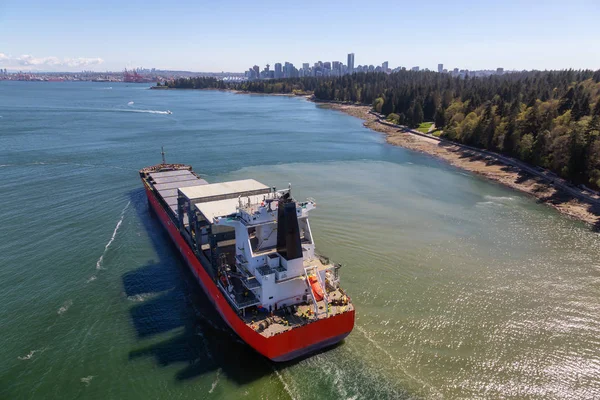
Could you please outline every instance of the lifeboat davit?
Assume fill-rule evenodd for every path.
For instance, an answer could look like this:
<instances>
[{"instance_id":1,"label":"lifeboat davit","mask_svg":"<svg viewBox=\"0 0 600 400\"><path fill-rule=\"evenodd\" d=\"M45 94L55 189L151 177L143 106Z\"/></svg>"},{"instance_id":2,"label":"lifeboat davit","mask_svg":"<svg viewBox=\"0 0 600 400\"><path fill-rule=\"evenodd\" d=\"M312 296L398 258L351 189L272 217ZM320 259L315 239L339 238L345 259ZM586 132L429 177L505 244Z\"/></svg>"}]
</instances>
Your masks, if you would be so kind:
<instances>
[{"instance_id":1,"label":"lifeboat davit","mask_svg":"<svg viewBox=\"0 0 600 400\"><path fill-rule=\"evenodd\" d=\"M310 277L309 275L309 282L316 301L321 301L323 298L323 290L320 284L315 276L311 275Z\"/></svg>"}]
</instances>

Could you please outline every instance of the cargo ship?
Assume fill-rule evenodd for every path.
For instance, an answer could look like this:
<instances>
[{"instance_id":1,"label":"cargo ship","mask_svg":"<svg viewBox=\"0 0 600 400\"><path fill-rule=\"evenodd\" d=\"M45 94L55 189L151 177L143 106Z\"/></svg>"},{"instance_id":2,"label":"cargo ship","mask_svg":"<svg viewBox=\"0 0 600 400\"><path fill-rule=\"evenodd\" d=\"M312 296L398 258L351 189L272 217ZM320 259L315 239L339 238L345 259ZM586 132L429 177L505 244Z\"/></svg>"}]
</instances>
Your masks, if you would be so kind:
<instances>
[{"instance_id":1,"label":"cargo ship","mask_svg":"<svg viewBox=\"0 0 600 400\"><path fill-rule=\"evenodd\" d=\"M290 187L280 190L250 179L210 184L193 171L192 166L181 164L166 164L163 152L163 163L141 169L140 174L150 205L204 291L222 318L241 339L259 353L271 360L281 362L308 355L331 346L343 340L354 328L355 310L350 298L340 286L339 266L315 253L315 244L307 214L317 206L315 200L310 198L301 202L293 199Z\"/></svg>"}]
</instances>

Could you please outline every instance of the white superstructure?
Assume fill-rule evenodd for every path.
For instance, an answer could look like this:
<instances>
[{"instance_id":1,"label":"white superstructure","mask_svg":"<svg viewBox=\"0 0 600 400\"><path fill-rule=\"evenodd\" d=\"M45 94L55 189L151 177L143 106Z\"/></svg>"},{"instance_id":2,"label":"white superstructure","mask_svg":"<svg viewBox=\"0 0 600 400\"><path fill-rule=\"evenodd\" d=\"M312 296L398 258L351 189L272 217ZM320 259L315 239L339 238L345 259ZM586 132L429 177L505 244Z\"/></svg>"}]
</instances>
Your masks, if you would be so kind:
<instances>
[{"instance_id":1,"label":"white superstructure","mask_svg":"<svg viewBox=\"0 0 600 400\"><path fill-rule=\"evenodd\" d=\"M299 304L314 304L314 314L327 314L329 309L327 291L338 286L336 266L324 264L315 254L315 246L308 217L309 212L317 206L313 198L300 203L292 199L290 188L278 191L252 179L178 188L178 214L184 234L190 235L197 247L195 251L201 252L217 266L215 280L234 306L243 313L247 308L258 306L270 311Z\"/></svg>"}]
</instances>

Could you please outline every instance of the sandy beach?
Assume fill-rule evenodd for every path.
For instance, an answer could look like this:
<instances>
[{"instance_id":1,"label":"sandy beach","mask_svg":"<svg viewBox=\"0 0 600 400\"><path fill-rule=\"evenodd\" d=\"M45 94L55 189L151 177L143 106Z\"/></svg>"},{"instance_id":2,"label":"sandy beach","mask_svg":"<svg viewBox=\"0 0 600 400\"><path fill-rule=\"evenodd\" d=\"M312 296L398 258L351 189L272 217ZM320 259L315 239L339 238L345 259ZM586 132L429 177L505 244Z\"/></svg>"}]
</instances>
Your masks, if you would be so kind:
<instances>
[{"instance_id":1,"label":"sandy beach","mask_svg":"<svg viewBox=\"0 0 600 400\"><path fill-rule=\"evenodd\" d=\"M587 223L596 229L600 229L600 205L592 203L576 197L572 194L558 189L545 179L534 176L520 168L504 163L496 157L490 156L476 150L472 150L447 142L440 142L434 139L416 135L391 126L380 123L375 115L369 113L372 107L366 106L341 104L333 103L323 103L323 107L334 109L364 120L364 126L375 131L385 134L388 143L428 154L444 160L457 167L480 175L535 197L540 202L548 205L569 216Z\"/></svg>"}]
</instances>

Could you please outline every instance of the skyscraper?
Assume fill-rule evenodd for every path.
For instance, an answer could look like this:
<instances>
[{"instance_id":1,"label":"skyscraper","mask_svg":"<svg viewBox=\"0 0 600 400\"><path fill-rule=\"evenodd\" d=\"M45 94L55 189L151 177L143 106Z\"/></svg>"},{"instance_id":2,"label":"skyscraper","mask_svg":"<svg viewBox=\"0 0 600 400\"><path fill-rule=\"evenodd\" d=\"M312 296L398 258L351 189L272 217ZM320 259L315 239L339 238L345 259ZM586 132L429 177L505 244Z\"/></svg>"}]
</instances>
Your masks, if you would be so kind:
<instances>
[{"instance_id":1,"label":"skyscraper","mask_svg":"<svg viewBox=\"0 0 600 400\"><path fill-rule=\"evenodd\" d=\"M332 68L334 75L338 76L342 74L341 62L337 61L333 61L332 64Z\"/></svg>"},{"instance_id":2,"label":"skyscraper","mask_svg":"<svg viewBox=\"0 0 600 400\"><path fill-rule=\"evenodd\" d=\"M389 65L388 61L386 61L382 63L382 68L384 72L387 72L389 68Z\"/></svg>"},{"instance_id":3,"label":"skyscraper","mask_svg":"<svg viewBox=\"0 0 600 400\"><path fill-rule=\"evenodd\" d=\"M283 76L282 69L282 64L280 63L276 63L274 66L275 69L274 76L277 79L281 78Z\"/></svg>"},{"instance_id":4,"label":"skyscraper","mask_svg":"<svg viewBox=\"0 0 600 400\"><path fill-rule=\"evenodd\" d=\"M349 53L348 56L348 63L347 61L348 67L348 72L351 73L354 71L354 61L355 57L354 53Z\"/></svg>"},{"instance_id":5,"label":"skyscraper","mask_svg":"<svg viewBox=\"0 0 600 400\"><path fill-rule=\"evenodd\" d=\"M442 73L443 71L443 64L441 63L439 64L438 65L438 73Z\"/></svg>"}]
</instances>

